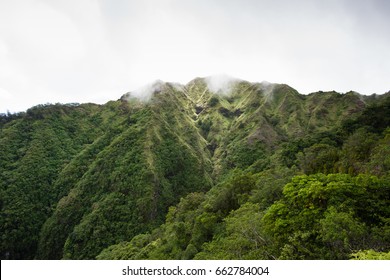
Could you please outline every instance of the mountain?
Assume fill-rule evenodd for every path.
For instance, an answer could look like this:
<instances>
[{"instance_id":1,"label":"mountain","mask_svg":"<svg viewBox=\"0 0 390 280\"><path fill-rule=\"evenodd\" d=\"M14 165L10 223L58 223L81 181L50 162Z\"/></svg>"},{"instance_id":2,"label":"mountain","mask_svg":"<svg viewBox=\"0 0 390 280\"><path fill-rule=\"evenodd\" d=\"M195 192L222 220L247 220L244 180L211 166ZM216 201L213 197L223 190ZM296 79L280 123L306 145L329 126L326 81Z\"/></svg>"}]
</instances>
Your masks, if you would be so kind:
<instances>
[{"instance_id":1,"label":"mountain","mask_svg":"<svg viewBox=\"0 0 390 280\"><path fill-rule=\"evenodd\" d=\"M351 254L370 249L377 254L389 251L390 132L389 128L390 94L363 96L356 93L318 92L303 96L285 84L253 83L236 79L217 81L210 77L195 79L185 85L158 81L138 91L127 93L118 100L103 105L87 104L68 104L40 105L15 115L2 115L0 121L0 197L1 259L63 259L167 258L177 259L202 258L349 258ZM312 210L302 222L290 213L300 213L302 207ZM320 202L312 204L319 194L312 185L313 181L324 188ZM296 187L309 192L301 202L291 202L302 193L296 193ZM355 186L356 193L348 187Z\"/></svg>"}]
</instances>

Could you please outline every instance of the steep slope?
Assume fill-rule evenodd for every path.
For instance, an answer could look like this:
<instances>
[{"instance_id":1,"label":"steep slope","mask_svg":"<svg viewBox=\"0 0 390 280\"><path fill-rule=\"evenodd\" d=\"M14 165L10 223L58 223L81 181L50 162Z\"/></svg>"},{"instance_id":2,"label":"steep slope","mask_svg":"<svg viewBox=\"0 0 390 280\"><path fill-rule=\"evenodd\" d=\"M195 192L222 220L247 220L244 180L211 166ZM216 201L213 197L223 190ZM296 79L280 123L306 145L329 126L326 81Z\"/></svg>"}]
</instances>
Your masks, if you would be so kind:
<instances>
[{"instance_id":1,"label":"steep slope","mask_svg":"<svg viewBox=\"0 0 390 280\"><path fill-rule=\"evenodd\" d=\"M264 138L254 138L261 143L260 149L270 153L253 156L256 164L248 165L252 162L250 156L257 151L258 146L250 146L249 137L254 132L261 131L266 121L252 130L233 130L234 116L227 115L227 132L215 129L216 135L223 134L222 139L216 139L225 147L219 157L214 152L214 160L222 162L228 160L228 152L234 152L234 145L247 145L252 148L249 153L244 150L237 152L234 164L243 160L248 164L232 171L226 167L227 174L207 193L193 193L182 199L175 207L171 207L163 225L156 229L137 236L130 240L107 248L98 255L97 259L345 259L357 255L365 255L375 250L385 253L375 253L380 258L387 256L390 249L389 228L390 208L388 202L390 198L390 165L386 158L390 158L390 133L389 110L390 99L388 94L370 100L368 105L364 98L354 93L343 95L335 93L318 93L296 99L293 91L291 96L285 95L277 96L269 108L257 111L259 115L245 114L245 106L240 108L242 114L237 118L246 117L254 122L261 120L265 112L275 112L281 121L270 124L279 138L268 146ZM291 102L296 102L300 112L292 111L293 116L277 112L284 105L285 111ZM317 174L305 176L301 173L331 173L335 170L345 174ZM258 160L270 163L258 172ZM213 108L226 97L214 96L218 101L211 101ZM207 118L220 121L219 115L213 118L208 113ZM292 125L297 129L293 131L284 130ZM237 109L224 104L229 111ZM325 106L326 112L316 113ZM293 163L284 160L288 156ZM233 138L228 134L235 131ZM249 100L250 92L244 100ZM379 178L368 174L377 174Z\"/></svg>"},{"instance_id":2,"label":"steep slope","mask_svg":"<svg viewBox=\"0 0 390 280\"><path fill-rule=\"evenodd\" d=\"M96 126L99 116L96 112L99 106L92 105L68 106L64 105L56 105L52 106L41 106L30 109L22 116L8 123L1 129L0 144L0 188L1 194L0 198L1 212L0 221L1 233L1 258L33 258L36 250L38 236L42 225L51 214L51 210L57 202L61 194L67 193L69 190L55 184L60 172L74 156L95 139L101 132L99 126ZM76 121L82 119L82 122Z\"/></svg>"},{"instance_id":3,"label":"steep slope","mask_svg":"<svg viewBox=\"0 0 390 280\"><path fill-rule=\"evenodd\" d=\"M104 136L108 141L83 173L81 178L73 185L68 195L60 200L54 213L44 226L41 234L38 258L66 258L77 259L94 258L105 246L131 237L138 233L151 229L163 221L164 216L169 206L177 202L180 197L190 192L208 190L212 183L208 174L211 170L210 162L205 151L205 143L199 135L192 120L182 108L185 100L169 85L162 85L161 89L149 104L142 104L135 100L129 106L130 113L126 121L120 124L120 130ZM90 148L98 150L102 140L98 139ZM77 156L72 164L77 168L83 168ZM125 100L119 101L127 106Z\"/></svg>"},{"instance_id":4,"label":"steep slope","mask_svg":"<svg viewBox=\"0 0 390 280\"><path fill-rule=\"evenodd\" d=\"M316 132L322 132L326 133L338 126L347 118L351 118L363 110L366 104L360 95L350 93L344 95L336 93L315 93L308 96L300 95L297 91L286 85L265 83L254 84L244 81L237 81L231 84L226 93L220 93L211 92L207 86L207 79L197 79L190 82L183 90L192 98L195 109L197 125L206 141L214 163L214 175L218 176L234 167L245 168L252 166L254 171L261 171L269 166L269 157L283 144L295 139L299 139Z\"/></svg>"},{"instance_id":5,"label":"steep slope","mask_svg":"<svg viewBox=\"0 0 390 280\"><path fill-rule=\"evenodd\" d=\"M373 105L386 108L386 95L366 97L353 93L319 92L305 96L284 84L253 83L233 79L218 89L209 78L197 78L185 85L157 82L148 87L141 99L136 91L126 94L119 100L100 106L91 104L77 105L49 105L35 107L22 114L1 117L0 156L1 258L22 259L93 259L105 248L158 228L163 222L169 207L178 203L181 198L189 194L195 199L192 210L211 197L210 206L215 210L202 214L202 209L197 215L204 215L204 220L198 220L199 234L191 244L199 251L204 242L213 238L214 230L208 231L205 222L213 220L221 222L231 210L236 210L251 196L255 202L262 201L262 210L280 198L283 185L299 172L312 173L328 171L359 173L375 166L376 174L382 176L388 172L387 162L379 163L386 154L388 139L385 135L386 115L374 118L381 130L364 130L372 124L364 114L374 115ZM257 174L254 178L235 176L234 168ZM195 253L188 251L177 258L195 257ZM358 153L369 153L370 158L354 156ZM355 145L363 138L366 144Z\"/></svg>"}]
</instances>

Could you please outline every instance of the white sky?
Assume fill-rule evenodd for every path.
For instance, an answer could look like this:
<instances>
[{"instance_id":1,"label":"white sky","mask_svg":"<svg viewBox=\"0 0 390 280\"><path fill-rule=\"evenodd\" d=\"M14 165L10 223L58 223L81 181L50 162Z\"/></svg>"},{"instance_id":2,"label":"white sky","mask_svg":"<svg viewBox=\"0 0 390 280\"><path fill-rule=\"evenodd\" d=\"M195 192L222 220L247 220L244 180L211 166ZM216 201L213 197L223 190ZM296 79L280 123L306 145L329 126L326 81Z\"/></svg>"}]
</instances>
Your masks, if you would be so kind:
<instances>
[{"instance_id":1,"label":"white sky","mask_svg":"<svg viewBox=\"0 0 390 280\"><path fill-rule=\"evenodd\" d=\"M32 106L45 103L88 102L102 103L117 99L126 92L134 90L156 79L173 82L187 83L193 78L225 73L229 75L255 82L267 81L288 84L304 94L320 90L335 90L341 92L354 90L363 94L384 93L390 90L390 0L300 0L296 1L288 0L139 0L0 0L0 112L25 110Z\"/></svg>"}]
</instances>

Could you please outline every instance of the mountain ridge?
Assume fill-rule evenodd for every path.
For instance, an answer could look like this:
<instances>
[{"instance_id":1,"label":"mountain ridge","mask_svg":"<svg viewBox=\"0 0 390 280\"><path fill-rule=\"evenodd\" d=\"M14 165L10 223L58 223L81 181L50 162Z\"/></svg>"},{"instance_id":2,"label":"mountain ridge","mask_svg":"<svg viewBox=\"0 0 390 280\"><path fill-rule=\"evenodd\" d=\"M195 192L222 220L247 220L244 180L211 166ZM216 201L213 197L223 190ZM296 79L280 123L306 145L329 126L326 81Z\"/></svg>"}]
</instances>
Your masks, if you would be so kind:
<instances>
[{"instance_id":1,"label":"mountain ridge","mask_svg":"<svg viewBox=\"0 0 390 280\"><path fill-rule=\"evenodd\" d=\"M25 113L1 117L0 134L1 229L2 235L1 258L76 259L89 259L97 257L108 246L136 238L140 234L158 229L164 222L169 209L181 202L185 197L202 193L214 198L216 188L228 193L234 190L236 185L243 192L237 194L243 202L255 191L263 194L254 201L265 200L275 202L281 197L281 189L293 175L319 173L348 173L352 175L368 173L378 176L387 176L389 168L382 156L387 155L387 139L389 93L382 95L364 96L354 93L319 92L304 96L286 84L254 83L240 80L224 81L220 87L213 85L217 92L210 90L208 78L197 78L184 85L159 81L137 92L126 93L116 101L111 101L103 105L86 104L44 105L33 107ZM236 170L260 176L266 181L275 175L280 183L272 186L266 193L256 189L259 184L255 178L245 177L250 187L241 184L237 178L223 186ZM238 201L229 206L219 206L223 209L238 210L243 204ZM202 249L202 238L190 244L198 251ZM381 158L384 164L379 164Z\"/></svg>"}]
</instances>

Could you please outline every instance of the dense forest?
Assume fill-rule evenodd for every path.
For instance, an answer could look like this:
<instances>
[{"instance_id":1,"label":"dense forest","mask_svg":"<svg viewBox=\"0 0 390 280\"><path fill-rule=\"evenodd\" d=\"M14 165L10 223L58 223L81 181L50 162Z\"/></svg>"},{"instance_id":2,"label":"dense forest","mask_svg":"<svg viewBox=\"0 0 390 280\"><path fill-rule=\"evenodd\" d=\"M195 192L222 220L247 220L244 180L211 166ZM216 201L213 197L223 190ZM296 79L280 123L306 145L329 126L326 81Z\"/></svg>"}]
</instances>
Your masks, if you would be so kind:
<instances>
[{"instance_id":1,"label":"dense forest","mask_svg":"<svg viewBox=\"0 0 390 280\"><path fill-rule=\"evenodd\" d=\"M390 259L390 94L363 96L356 93L318 92L303 96L287 85L236 81L219 90L210 90L207 79L197 78L186 85L158 82L149 89L150 99L138 98L131 92L103 105L89 104L55 104L39 105L21 113L0 115L0 259Z\"/></svg>"}]
</instances>

